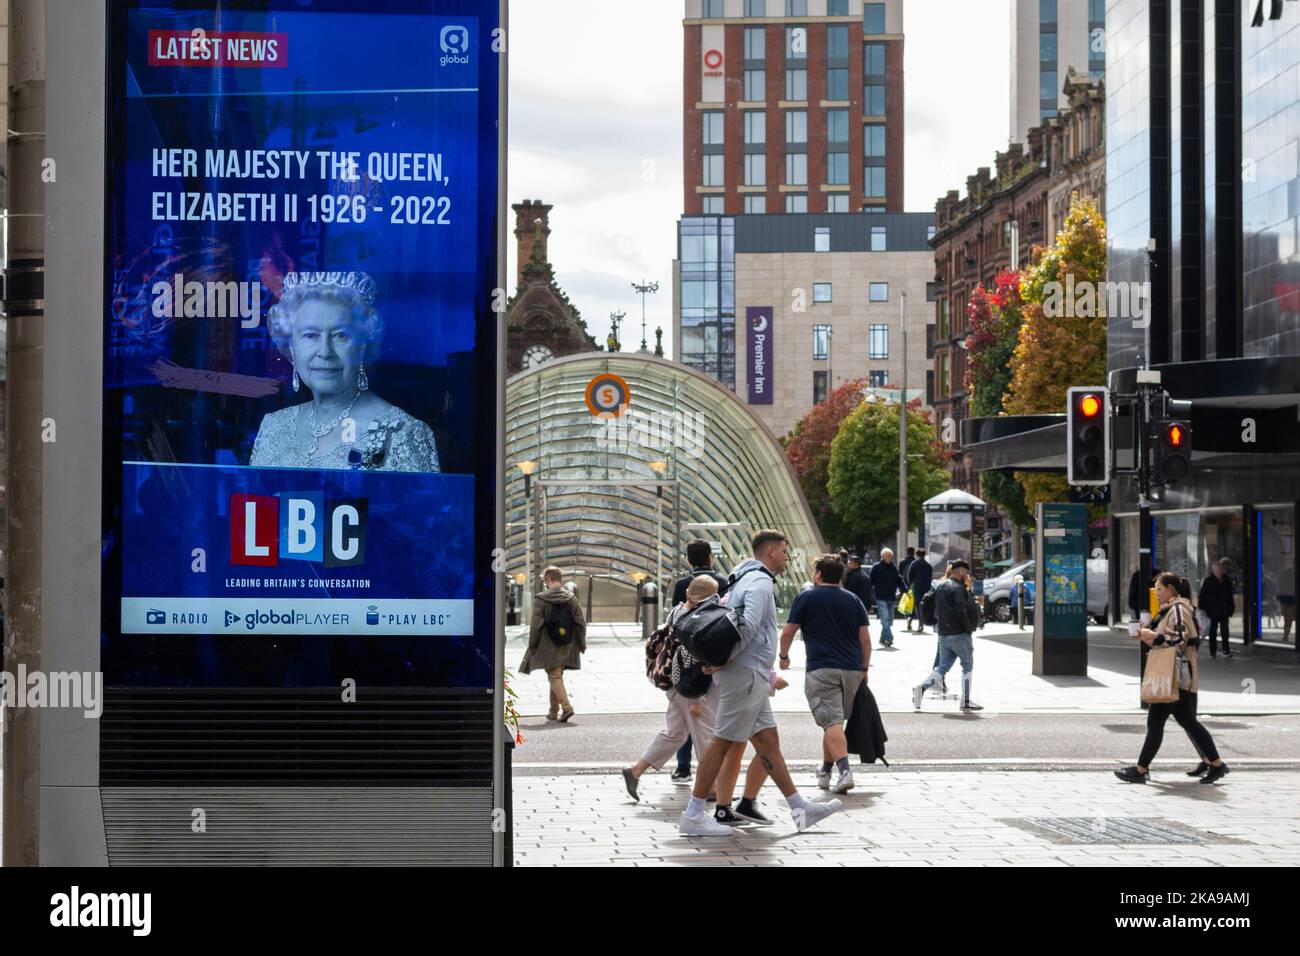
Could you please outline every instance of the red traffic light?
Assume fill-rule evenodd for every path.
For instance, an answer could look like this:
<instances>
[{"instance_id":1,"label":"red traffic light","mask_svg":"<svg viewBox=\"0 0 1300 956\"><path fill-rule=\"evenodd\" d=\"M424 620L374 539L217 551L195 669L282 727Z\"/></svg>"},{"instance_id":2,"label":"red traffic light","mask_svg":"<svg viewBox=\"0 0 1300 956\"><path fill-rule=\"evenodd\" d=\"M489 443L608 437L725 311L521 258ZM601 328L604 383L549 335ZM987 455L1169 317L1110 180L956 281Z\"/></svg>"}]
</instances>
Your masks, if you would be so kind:
<instances>
[{"instance_id":1,"label":"red traffic light","mask_svg":"<svg viewBox=\"0 0 1300 956\"><path fill-rule=\"evenodd\" d=\"M1085 394L1080 401L1080 410L1083 416L1090 418L1094 417L1102 411L1102 401L1096 394Z\"/></svg>"}]
</instances>

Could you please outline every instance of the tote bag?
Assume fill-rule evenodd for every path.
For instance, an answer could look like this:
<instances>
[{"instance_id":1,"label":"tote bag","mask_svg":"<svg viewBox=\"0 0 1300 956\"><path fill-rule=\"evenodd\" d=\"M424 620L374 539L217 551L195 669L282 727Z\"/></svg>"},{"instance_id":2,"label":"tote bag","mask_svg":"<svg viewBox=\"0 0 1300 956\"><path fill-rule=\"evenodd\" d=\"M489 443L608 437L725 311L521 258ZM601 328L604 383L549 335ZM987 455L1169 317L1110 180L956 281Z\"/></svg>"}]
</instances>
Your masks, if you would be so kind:
<instances>
[{"instance_id":1,"label":"tote bag","mask_svg":"<svg viewBox=\"0 0 1300 956\"><path fill-rule=\"evenodd\" d=\"M1173 703L1179 700L1179 690L1176 672L1177 662L1177 648L1172 646L1153 647L1148 655L1145 669L1142 680L1140 700L1145 703Z\"/></svg>"}]
</instances>

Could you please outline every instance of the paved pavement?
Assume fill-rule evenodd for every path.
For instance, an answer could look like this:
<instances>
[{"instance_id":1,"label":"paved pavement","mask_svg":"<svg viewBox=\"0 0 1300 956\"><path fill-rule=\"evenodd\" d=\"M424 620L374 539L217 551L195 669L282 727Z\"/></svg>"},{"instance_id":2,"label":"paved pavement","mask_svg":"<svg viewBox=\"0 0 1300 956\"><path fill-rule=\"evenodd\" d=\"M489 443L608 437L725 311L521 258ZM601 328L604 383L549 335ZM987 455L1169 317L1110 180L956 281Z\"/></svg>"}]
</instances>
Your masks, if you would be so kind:
<instances>
[{"instance_id":1,"label":"paved pavement","mask_svg":"<svg viewBox=\"0 0 1300 956\"><path fill-rule=\"evenodd\" d=\"M1014 625L988 625L976 634L973 697L988 713L1139 713L1136 642L1107 628L1090 629L1088 677L1033 677L1031 631L1018 631ZM566 674L566 686L579 715L654 712L663 711L663 695L644 678L644 659L639 627L631 624L591 625L582 669ZM1212 714L1300 714L1300 664L1255 660L1249 648L1239 648L1232 659L1209 659L1205 648L1201 648L1200 710ZM881 712L912 712L910 689L930 671L937 643L933 633L908 635L895 628L895 648L874 650L869 678ZM802 640L796 639L791 651L790 686L776 695L772 707L778 712L807 714L807 703L803 693L804 659ZM516 674L514 682L523 715L543 716L548 706L546 676L536 671L530 676ZM507 629L506 667L516 668L526 646L526 631L518 627ZM956 714L956 699L925 706ZM960 665L954 665L949 684L955 687ZM872 635L879 641L879 623L872 617Z\"/></svg>"},{"instance_id":2,"label":"paved pavement","mask_svg":"<svg viewBox=\"0 0 1300 956\"><path fill-rule=\"evenodd\" d=\"M845 810L802 834L795 832L779 795L766 790L762 802L777 824L769 828L748 828L724 838L679 837L676 824L688 792L661 777L646 780L640 805L613 788L611 777L586 775L516 776L514 783L514 857L516 865L661 865L1120 866L1300 866L1300 820L1293 809L1299 774L1286 771L1238 770L1216 786L1203 786L1175 771L1161 771L1158 764L1153 782L1143 786L1123 785L1107 772L857 770L858 787L844 797Z\"/></svg>"},{"instance_id":3,"label":"paved pavement","mask_svg":"<svg viewBox=\"0 0 1300 956\"><path fill-rule=\"evenodd\" d=\"M572 726L545 722L545 677L515 675L526 742L514 751L515 861L517 865L902 865L1195 866L1300 864L1300 820L1293 811L1300 774L1300 667L1257 660L1240 650L1234 660L1203 660L1200 711L1235 771L1218 786L1203 786L1182 774L1195 757L1184 735L1171 721L1149 785L1135 786L1118 783L1109 770L1134 759L1145 723L1137 701L1136 648L1124 635L1100 628L1091 630L1088 677L1040 678L1031 674L1031 637L1011 626L985 628L976 638L975 699L989 708L978 716L961 716L955 699L926 699L922 714L913 713L909 691L932 664L936 638L897 633L897 650L874 652L870 680L890 733L891 768L854 766L859 786L844 798L845 810L804 834L795 833L783 800L769 783L760 799L778 826L745 829L725 839L682 838L675 825L689 793L660 772L643 777L641 804L631 802L616 771L637 754L657 727L665 701L645 679L639 629L631 625L593 625L583 669L566 677L578 715ZM809 797L818 795L811 772L818 739L803 698L803 644L795 641L789 687L776 695L774 707L797 786ZM526 640L521 629L511 629L507 665L517 664Z\"/></svg>"}]
</instances>

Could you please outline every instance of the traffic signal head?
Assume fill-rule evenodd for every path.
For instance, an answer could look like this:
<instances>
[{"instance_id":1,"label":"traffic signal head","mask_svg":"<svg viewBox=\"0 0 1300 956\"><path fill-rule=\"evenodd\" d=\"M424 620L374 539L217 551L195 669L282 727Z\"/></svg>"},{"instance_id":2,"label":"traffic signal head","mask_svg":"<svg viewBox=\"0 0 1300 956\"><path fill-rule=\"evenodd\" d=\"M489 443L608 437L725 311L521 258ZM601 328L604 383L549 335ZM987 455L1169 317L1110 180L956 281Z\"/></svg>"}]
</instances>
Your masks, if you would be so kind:
<instances>
[{"instance_id":1,"label":"traffic signal head","mask_svg":"<svg viewBox=\"0 0 1300 956\"><path fill-rule=\"evenodd\" d=\"M1104 485L1109 482L1110 462L1110 414L1108 389L1104 387L1071 387L1067 393L1067 477L1070 485Z\"/></svg>"},{"instance_id":2,"label":"traffic signal head","mask_svg":"<svg viewBox=\"0 0 1300 956\"><path fill-rule=\"evenodd\" d=\"M1191 474L1192 432L1190 422L1182 419L1165 419L1157 422L1155 478L1159 481L1168 485L1185 479Z\"/></svg>"}]
</instances>

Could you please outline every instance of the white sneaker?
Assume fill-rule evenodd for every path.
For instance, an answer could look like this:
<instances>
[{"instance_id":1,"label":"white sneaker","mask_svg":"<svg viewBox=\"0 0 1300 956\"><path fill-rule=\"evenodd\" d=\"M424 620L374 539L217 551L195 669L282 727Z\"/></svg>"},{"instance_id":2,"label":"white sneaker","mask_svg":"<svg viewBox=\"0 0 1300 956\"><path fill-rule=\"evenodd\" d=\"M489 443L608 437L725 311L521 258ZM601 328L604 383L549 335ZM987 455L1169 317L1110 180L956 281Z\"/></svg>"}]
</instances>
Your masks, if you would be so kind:
<instances>
[{"instance_id":1,"label":"white sneaker","mask_svg":"<svg viewBox=\"0 0 1300 956\"><path fill-rule=\"evenodd\" d=\"M792 812L797 830L802 831L815 825L832 814L842 809L842 801L833 799L822 802L809 802L799 811Z\"/></svg>"},{"instance_id":2,"label":"white sneaker","mask_svg":"<svg viewBox=\"0 0 1300 956\"><path fill-rule=\"evenodd\" d=\"M915 710L919 711L922 706L922 702L924 694L924 689L923 685L919 684L912 689L912 701Z\"/></svg>"},{"instance_id":3,"label":"white sneaker","mask_svg":"<svg viewBox=\"0 0 1300 956\"><path fill-rule=\"evenodd\" d=\"M717 822L709 815L703 813L693 818L684 814L680 817L679 828L679 834L683 836L699 836L712 837L731 836L735 832L733 828Z\"/></svg>"},{"instance_id":4,"label":"white sneaker","mask_svg":"<svg viewBox=\"0 0 1300 956\"><path fill-rule=\"evenodd\" d=\"M816 772L817 785L821 790L829 790L831 786L830 780L832 774L828 771L823 773L819 768Z\"/></svg>"},{"instance_id":5,"label":"white sneaker","mask_svg":"<svg viewBox=\"0 0 1300 956\"><path fill-rule=\"evenodd\" d=\"M836 782L831 788L831 792L838 794L842 794L854 788L854 781L851 769L847 769L840 773Z\"/></svg>"}]
</instances>

